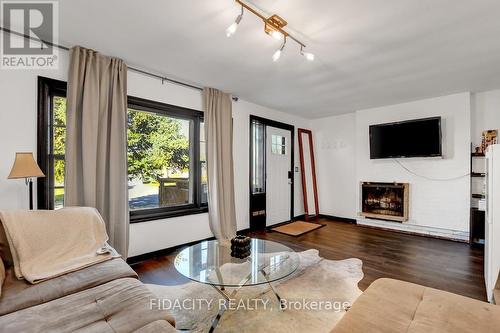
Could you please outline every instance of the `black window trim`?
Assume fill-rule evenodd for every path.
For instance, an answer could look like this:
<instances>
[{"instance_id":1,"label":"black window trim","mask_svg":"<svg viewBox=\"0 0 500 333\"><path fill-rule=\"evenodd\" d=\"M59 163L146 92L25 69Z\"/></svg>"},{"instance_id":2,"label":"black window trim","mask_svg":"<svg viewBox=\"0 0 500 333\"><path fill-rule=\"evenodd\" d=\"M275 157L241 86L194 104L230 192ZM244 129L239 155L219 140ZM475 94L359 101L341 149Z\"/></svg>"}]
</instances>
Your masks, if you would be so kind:
<instances>
[{"instance_id":1,"label":"black window trim","mask_svg":"<svg viewBox=\"0 0 500 333\"><path fill-rule=\"evenodd\" d=\"M195 165L193 172L193 203L187 205L130 211L130 223L137 223L208 212L208 204L202 203L201 182L200 143L200 123L204 120L202 111L187 108L150 100L132 96L128 96L128 108L162 114L173 117L192 120L194 128L191 139L194 144L192 148L193 165ZM37 178L37 197L38 209L54 209L54 186L53 171L47 172L54 169L54 156L50 157L49 151L53 153L52 140L53 131L49 112L52 108L52 97L57 96L66 97L68 84L64 81L38 76L38 105L37 144L37 161L46 178Z\"/></svg>"},{"instance_id":2,"label":"black window trim","mask_svg":"<svg viewBox=\"0 0 500 333\"><path fill-rule=\"evenodd\" d=\"M52 109L52 98L57 96L62 97L66 97L67 91L67 86L66 82L54 79L38 76L38 104L37 141L37 161L42 171L47 176L42 178L37 178L37 205L38 209L54 209L54 201L50 198L54 198L54 163L55 155L48 152L53 152L53 122L52 112L48 112Z\"/></svg>"},{"instance_id":3,"label":"black window trim","mask_svg":"<svg viewBox=\"0 0 500 333\"><path fill-rule=\"evenodd\" d=\"M192 165L195 165L193 172L193 203L189 204L172 207L166 207L147 209L135 211L130 211L130 223L137 223L155 220L188 215L204 213L208 212L208 205L201 203L202 194L201 189L200 145L200 123L203 122L203 112L196 110L132 96L128 96L128 108L155 113L182 119L188 119L193 121L194 128L191 139L194 143L191 157L193 158Z\"/></svg>"}]
</instances>

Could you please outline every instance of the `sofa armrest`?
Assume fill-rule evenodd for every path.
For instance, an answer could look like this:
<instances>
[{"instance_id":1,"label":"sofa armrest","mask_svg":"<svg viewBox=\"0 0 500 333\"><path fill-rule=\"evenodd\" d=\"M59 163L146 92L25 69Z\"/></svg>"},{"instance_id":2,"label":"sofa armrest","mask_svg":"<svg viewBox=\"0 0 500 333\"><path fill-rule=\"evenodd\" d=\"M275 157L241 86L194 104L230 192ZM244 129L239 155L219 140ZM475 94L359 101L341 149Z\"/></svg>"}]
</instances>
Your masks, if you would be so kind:
<instances>
[{"instance_id":1,"label":"sofa armrest","mask_svg":"<svg viewBox=\"0 0 500 333\"><path fill-rule=\"evenodd\" d=\"M495 289L494 287L493 294L493 299L495 304L500 305L500 273L499 276L496 282Z\"/></svg>"},{"instance_id":2,"label":"sofa armrest","mask_svg":"<svg viewBox=\"0 0 500 333\"><path fill-rule=\"evenodd\" d=\"M6 275L5 267L2 259L0 257L0 297L2 293L2 288Z\"/></svg>"}]
</instances>

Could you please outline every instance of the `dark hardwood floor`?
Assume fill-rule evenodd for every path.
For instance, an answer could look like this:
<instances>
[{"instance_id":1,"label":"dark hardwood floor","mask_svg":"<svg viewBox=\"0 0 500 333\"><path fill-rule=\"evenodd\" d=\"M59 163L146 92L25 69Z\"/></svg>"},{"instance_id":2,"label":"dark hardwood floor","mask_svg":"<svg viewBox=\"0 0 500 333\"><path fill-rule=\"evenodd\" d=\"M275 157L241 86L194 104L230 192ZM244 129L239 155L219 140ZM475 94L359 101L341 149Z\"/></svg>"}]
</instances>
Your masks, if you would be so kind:
<instances>
[{"instance_id":1,"label":"dark hardwood floor","mask_svg":"<svg viewBox=\"0 0 500 333\"><path fill-rule=\"evenodd\" d=\"M361 259L363 263L364 278L358 285L363 291L375 280L382 277L392 278L412 282L482 300L486 300L483 272L483 250L474 248L470 248L468 244L438 239L429 238L364 227L330 220L324 219L319 221L327 226L298 237L289 236L275 232L254 232L250 236L281 242L298 251L314 248L319 250L322 257L334 260L339 260L354 257ZM132 265L143 282L167 285L181 284L188 281L173 268L173 263L176 253L168 255Z\"/></svg>"}]
</instances>

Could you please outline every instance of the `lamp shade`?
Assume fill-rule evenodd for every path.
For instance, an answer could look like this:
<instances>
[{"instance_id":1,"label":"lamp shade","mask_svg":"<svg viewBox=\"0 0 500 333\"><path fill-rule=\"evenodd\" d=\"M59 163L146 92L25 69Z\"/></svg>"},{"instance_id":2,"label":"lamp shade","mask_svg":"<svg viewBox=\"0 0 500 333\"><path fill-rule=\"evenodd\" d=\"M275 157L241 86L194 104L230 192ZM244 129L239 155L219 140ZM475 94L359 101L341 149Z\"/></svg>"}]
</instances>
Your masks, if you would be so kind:
<instances>
[{"instance_id":1,"label":"lamp shade","mask_svg":"<svg viewBox=\"0 0 500 333\"><path fill-rule=\"evenodd\" d=\"M37 177L46 177L34 159L32 152L17 152L15 159L14 164L8 177L8 179L26 178Z\"/></svg>"}]
</instances>

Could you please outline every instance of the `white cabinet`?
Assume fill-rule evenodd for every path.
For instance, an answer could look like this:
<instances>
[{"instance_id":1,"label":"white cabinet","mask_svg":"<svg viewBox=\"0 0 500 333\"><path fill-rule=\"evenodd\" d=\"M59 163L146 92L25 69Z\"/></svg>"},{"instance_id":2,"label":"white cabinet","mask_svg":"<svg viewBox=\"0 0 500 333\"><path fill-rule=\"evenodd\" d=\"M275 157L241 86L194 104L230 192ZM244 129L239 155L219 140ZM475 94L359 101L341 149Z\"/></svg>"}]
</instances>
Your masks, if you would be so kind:
<instances>
[{"instance_id":1,"label":"white cabinet","mask_svg":"<svg viewBox=\"0 0 500 333\"><path fill-rule=\"evenodd\" d=\"M488 301L493 302L493 290L499 274L500 268L500 144L489 146L486 155L486 214L485 237L485 243L484 272Z\"/></svg>"}]
</instances>

